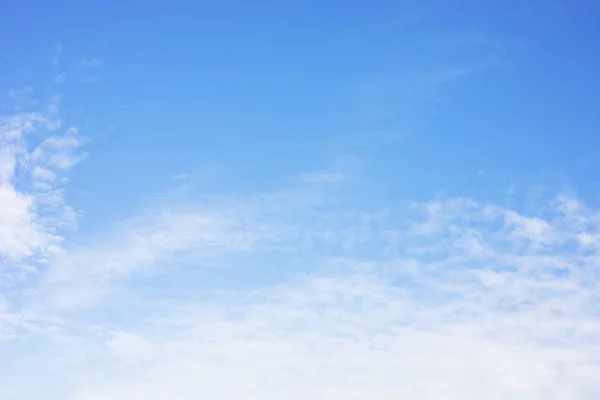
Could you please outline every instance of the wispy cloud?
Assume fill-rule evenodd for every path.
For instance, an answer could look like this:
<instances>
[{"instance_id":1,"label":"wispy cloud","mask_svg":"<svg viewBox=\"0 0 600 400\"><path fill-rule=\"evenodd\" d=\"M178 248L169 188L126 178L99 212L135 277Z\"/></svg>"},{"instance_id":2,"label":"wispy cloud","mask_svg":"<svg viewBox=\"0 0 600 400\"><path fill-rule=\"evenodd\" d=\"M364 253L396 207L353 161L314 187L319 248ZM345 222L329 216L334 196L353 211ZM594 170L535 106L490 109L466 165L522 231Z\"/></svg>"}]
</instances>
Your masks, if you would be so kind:
<instances>
[{"instance_id":1,"label":"wispy cloud","mask_svg":"<svg viewBox=\"0 0 600 400\"><path fill-rule=\"evenodd\" d=\"M30 289L29 282L32 277L47 265L47 259L62 251L64 231L73 227L77 217L77 213L64 202L63 188L67 172L81 157L78 151L80 143L74 128L64 128L60 115L60 99L53 96L40 111L18 113L0 116L0 205L0 288L2 308L0 312L0 340L20 336L32 326L29 317L16 307Z\"/></svg>"},{"instance_id":2,"label":"wispy cloud","mask_svg":"<svg viewBox=\"0 0 600 400\"><path fill-rule=\"evenodd\" d=\"M0 254L17 263L28 257L39 256L55 248L60 240L55 224L49 222L47 216L66 207L60 193L60 182L54 182L55 176L72 167L81 158L77 152L79 140L74 129L69 129L64 133L60 132L62 123L58 114L59 106L59 99L54 97L43 111L10 115L0 118L0 194L3 206L0 218L1 245ZM33 148L28 147L28 136L41 135L46 137L41 143Z\"/></svg>"},{"instance_id":3,"label":"wispy cloud","mask_svg":"<svg viewBox=\"0 0 600 400\"><path fill-rule=\"evenodd\" d=\"M331 246L349 246L357 239L351 231L343 235L336 235L330 230L348 218L357 218L334 209L335 203L329 203L317 189L323 183L321 179L299 189L288 189L278 192L258 194L244 198L237 196L198 196L175 191L165 194L169 204L152 205L140 215L122 223L104 235L102 239L89 246L70 249L53 258L51 267L41 282L44 303L62 309L94 306L113 291L118 281L180 269L183 261L187 264L192 263L195 268L213 267L238 256L281 252L296 254L303 248L313 248L318 245ZM319 212L315 212L318 207L324 208Z\"/></svg>"},{"instance_id":4,"label":"wispy cloud","mask_svg":"<svg viewBox=\"0 0 600 400\"><path fill-rule=\"evenodd\" d=\"M310 259L308 269L281 283L247 289L160 298L142 288L117 308L139 317L114 325L98 313L111 299L99 297L85 306L94 310L96 330L85 329L76 336L88 354L98 354L93 361L81 361L83 369L91 362L100 372L80 376L74 400L195 398L202 397L280 399L326 398L425 399L442 397L454 399L506 398L535 399L592 398L600 393L596 378L600 372L600 323L596 322L598 295L598 241L600 213L570 196L548 197L537 215L465 198L443 199L410 205L402 212L357 209L328 192L325 196L316 185L315 192L303 188L245 198L220 197L183 207L180 197L175 204L162 205L116 228L106 241L59 256L48 271L47 282L68 284L47 294L63 294L79 302L110 287L113 299L135 275L158 268L169 275L180 268L182 259L174 255L192 255L196 268L208 261L223 269L222 258L234 254L258 254L266 262L281 248L296 248L278 261L280 268L292 268L298 256ZM265 267L243 262L243 257L232 260L258 273ZM54 303L59 314L73 303ZM117 377L103 371L118 370L124 373Z\"/></svg>"},{"instance_id":5,"label":"wispy cloud","mask_svg":"<svg viewBox=\"0 0 600 400\"><path fill-rule=\"evenodd\" d=\"M599 393L596 377L600 370L600 325L596 320L597 280L591 280L600 266L589 251L589 242L577 244L581 235L597 235L598 214L572 199L564 198L548 202L554 211L551 219L522 215L514 211L465 199L419 204L426 216L415 224L421 235L405 232L400 256L393 259L327 259L311 274L293 282L254 291L232 293L212 300L169 304L152 303L161 319L149 318L135 333L117 334L105 344L114 349L117 343L131 342L132 351L116 357L143 360L132 377L85 387L75 398L83 400L141 398L152 399L212 397L231 398L398 398L425 399L441 397L455 399L503 398L532 399L592 398ZM574 245L566 251L563 247L572 241Z\"/></svg>"}]
</instances>

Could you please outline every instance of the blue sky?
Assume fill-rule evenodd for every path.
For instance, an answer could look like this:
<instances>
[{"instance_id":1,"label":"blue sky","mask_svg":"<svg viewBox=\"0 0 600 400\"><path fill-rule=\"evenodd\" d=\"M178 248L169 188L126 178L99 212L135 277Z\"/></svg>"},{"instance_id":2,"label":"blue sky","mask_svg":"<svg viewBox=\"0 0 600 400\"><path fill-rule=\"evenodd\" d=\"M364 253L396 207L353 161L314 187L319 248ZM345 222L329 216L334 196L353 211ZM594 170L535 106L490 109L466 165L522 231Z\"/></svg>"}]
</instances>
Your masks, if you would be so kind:
<instances>
[{"instance_id":1,"label":"blue sky","mask_svg":"<svg viewBox=\"0 0 600 400\"><path fill-rule=\"evenodd\" d=\"M0 398L64 400L137 399L431 399L591 399L600 396L599 262L600 236L597 171L600 164L600 118L594 97L599 93L600 6L592 1L430 1L415 2L369 1L345 2L128 2L124 3L54 1L36 5L8 2L0 19Z\"/></svg>"}]
</instances>

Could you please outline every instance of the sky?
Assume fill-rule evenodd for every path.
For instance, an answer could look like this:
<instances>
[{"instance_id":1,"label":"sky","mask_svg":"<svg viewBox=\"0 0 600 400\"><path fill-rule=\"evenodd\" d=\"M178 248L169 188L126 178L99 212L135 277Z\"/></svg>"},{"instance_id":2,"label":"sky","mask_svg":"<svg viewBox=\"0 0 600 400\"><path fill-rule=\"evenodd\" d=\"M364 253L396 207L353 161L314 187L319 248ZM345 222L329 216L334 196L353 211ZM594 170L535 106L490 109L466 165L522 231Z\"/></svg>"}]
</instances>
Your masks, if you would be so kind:
<instances>
[{"instance_id":1,"label":"sky","mask_svg":"<svg viewBox=\"0 0 600 400\"><path fill-rule=\"evenodd\" d=\"M600 4L592 0L328 1L126 1L114 4L100 0L36 2L7 0L0 17L0 400L334 399L583 400L600 398L600 181L600 114L597 109L600 86Z\"/></svg>"}]
</instances>

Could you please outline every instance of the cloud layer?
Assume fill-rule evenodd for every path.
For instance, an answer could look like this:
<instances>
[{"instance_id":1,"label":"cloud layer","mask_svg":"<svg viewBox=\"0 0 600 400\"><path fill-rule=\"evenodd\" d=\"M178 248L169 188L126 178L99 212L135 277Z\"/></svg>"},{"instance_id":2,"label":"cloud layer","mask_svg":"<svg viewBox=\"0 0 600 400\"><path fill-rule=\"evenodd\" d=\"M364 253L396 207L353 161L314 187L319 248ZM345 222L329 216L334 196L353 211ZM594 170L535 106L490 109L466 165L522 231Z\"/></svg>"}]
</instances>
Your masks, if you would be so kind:
<instances>
[{"instance_id":1,"label":"cloud layer","mask_svg":"<svg viewBox=\"0 0 600 400\"><path fill-rule=\"evenodd\" d=\"M368 237L371 246L390 249L388 257L348 258L343 250L320 258L314 270L285 283L253 290L228 292L205 301L153 302L154 310L134 332L112 332L105 344L111 352L115 366L125 362L130 375L83 388L75 398L83 400L145 398L152 399L213 397L274 399L278 398L419 399L447 398L454 399L530 399L595 398L598 394L600 324L597 320L597 244L589 237L597 237L599 214L572 198L561 196L547 201L542 215L526 215L495 205L481 204L471 199L451 199L413 205L417 215L407 221L394 221L393 215L380 219ZM340 229L365 231L364 225L349 224Z\"/></svg>"},{"instance_id":2,"label":"cloud layer","mask_svg":"<svg viewBox=\"0 0 600 400\"><path fill-rule=\"evenodd\" d=\"M468 198L442 198L423 203L399 204L369 201L369 194L343 170L307 172L289 186L272 192L210 195L175 189L144 211L72 246L66 233L75 226L77 215L64 201L65 173L82 159L77 129L62 127L58 99L52 99L43 111L10 115L0 119L0 253L3 295L0 299L0 334L3 361L0 381L5 399L40 398L82 400L146 400L215 398L230 399L503 399L592 399L600 396L600 324L598 320L600 213L571 194L551 194L527 211Z\"/></svg>"}]
</instances>

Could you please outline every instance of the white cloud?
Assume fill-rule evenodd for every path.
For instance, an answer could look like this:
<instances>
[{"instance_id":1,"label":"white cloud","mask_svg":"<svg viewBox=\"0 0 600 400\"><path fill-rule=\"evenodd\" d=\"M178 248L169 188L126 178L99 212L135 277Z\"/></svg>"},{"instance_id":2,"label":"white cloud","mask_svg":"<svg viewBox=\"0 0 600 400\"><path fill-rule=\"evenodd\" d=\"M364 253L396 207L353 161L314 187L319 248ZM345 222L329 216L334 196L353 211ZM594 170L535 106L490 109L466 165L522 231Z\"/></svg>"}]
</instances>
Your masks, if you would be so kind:
<instances>
[{"instance_id":1,"label":"white cloud","mask_svg":"<svg viewBox=\"0 0 600 400\"><path fill-rule=\"evenodd\" d=\"M578 245L581 235L597 235L600 230L598 213L572 198L549 199L538 216L468 199L439 200L415 205L419 215L404 219L388 213L366 223L365 210L327 210L328 199L290 191L285 195L263 195L258 203L255 198L205 206L205 212L157 212L115 230L115 244L73 253L65 257L88 257L75 263L54 265L49 277L71 283L63 293L71 293L83 282L82 291L99 290L109 278L113 292L117 281L135 283L131 276L158 265L172 272L178 267L173 255L177 253L214 255L262 251L266 261L270 252L289 244L297 246L300 256L313 259L310 271L284 283L258 288L228 291L207 296L161 299L142 289L132 296L133 303L115 308L135 319L119 323L117 331L109 329L112 319L104 319L103 335L85 336L89 355L105 349L108 356L96 356L80 365L88 370L72 400L201 398L320 399L498 399L592 399L600 395L600 324L597 319L599 261L594 256L600 249L590 241ZM378 250L358 259L354 251L358 247L336 246L347 241L349 232L360 237L351 243L377 250L390 247L389 238L394 236L394 251L383 257ZM291 252L280 268L292 268L294 256ZM274 229L274 220L283 219L286 229ZM326 223L329 235L322 235L317 226ZM314 199L308 203L292 199L294 195ZM271 207L273 218L259 211ZM107 302L96 298L95 307ZM117 377L103 371L120 371Z\"/></svg>"},{"instance_id":2,"label":"white cloud","mask_svg":"<svg viewBox=\"0 0 600 400\"><path fill-rule=\"evenodd\" d=\"M597 352L590 353L590 347L543 343L530 333L515 338L510 334L526 328L545 329L549 320L522 319L488 309L477 319L466 312L441 306L428 308L408 296L405 290L368 275L350 274L343 277L317 277L212 304L206 303L179 313L161 309L169 322L179 327L170 338L153 344L161 347L161 359L147 362L133 373L110 383L86 384L74 398L78 400L115 399L194 399L199 397L222 398L301 399L305 398L380 399L408 398L418 400L444 397L451 399L557 399L568 398L587 399L598 394L597 377L600 368L597 364ZM466 300L450 305L468 307ZM517 321L525 326L515 326Z\"/></svg>"},{"instance_id":3,"label":"white cloud","mask_svg":"<svg viewBox=\"0 0 600 400\"><path fill-rule=\"evenodd\" d=\"M2 206L0 209L0 254L9 258L19 260L25 257L33 255L34 251L43 247L51 242L51 238L43 232L43 228L36 222L36 218L34 206L35 199L30 196L20 194L10 185L4 184L0 186L0 203Z\"/></svg>"},{"instance_id":4,"label":"white cloud","mask_svg":"<svg viewBox=\"0 0 600 400\"><path fill-rule=\"evenodd\" d=\"M70 129L65 133L61 133L62 121L59 114L59 97L53 97L40 111L23 113L19 112L0 116L0 284L6 292L17 281L21 281L46 259L60 250L63 240L61 231L70 217L69 212L73 210L65 204L61 186L64 179L56 179L57 175L64 178L64 172L70 168L80 156L76 153L79 143L74 130ZM38 147L31 145L41 138L43 142Z\"/></svg>"},{"instance_id":5,"label":"white cloud","mask_svg":"<svg viewBox=\"0 0 600 400\"><path fill-rule=\"evenodd\" d=\"M468 199L437 201L419 206L425 218L412 224L414 229L400 234L404 242L393 259L320 259L321 266L305 277L276 286L226 294L211 299L165 303L155 299L146 305L154 311L137 322L133 335L144 335L143 343L161 355L129 370L125 377L86 383L73 398L77 400L116 399L220 398L301 399L387 399L406 398L416 400L436 398L459 399L592 399L600 395L597 377L600 371L600 324L597 320L599 262L590 254L590 242L579 248L575 238L599 233L597 213L570 199L578 207L565 207L563 202L549 201L544 212L551 216L529 215ZM395 225L382 223L381 229L398 228L408 221L400 221ZM476 239L477 246L467 245Z\"/></svg>"}]
</instances>

